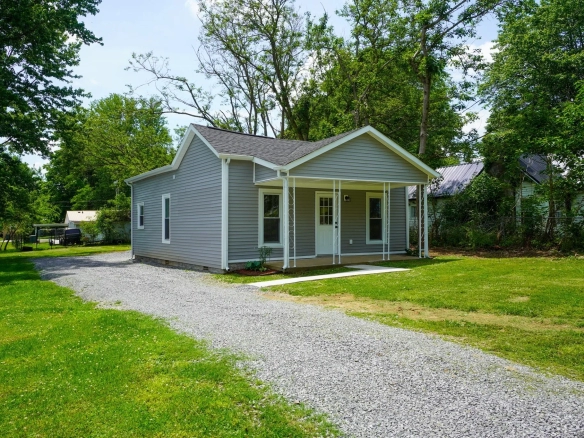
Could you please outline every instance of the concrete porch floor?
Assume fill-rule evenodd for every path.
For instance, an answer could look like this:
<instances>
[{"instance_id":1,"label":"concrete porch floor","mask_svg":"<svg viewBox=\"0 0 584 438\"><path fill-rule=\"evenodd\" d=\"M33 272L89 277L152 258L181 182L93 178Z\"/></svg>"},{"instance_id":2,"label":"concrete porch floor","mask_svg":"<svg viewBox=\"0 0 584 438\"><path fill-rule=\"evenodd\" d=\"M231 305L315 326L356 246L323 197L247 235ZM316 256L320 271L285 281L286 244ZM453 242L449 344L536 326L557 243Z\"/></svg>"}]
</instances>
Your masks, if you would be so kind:
<instances>
[{"instance_id":1,"label":"concrete porch floor","mask_svg":"<svg viewBox=\"0 0 584 438\"><path fill-rule=\"evenodd\" d=\"M323 256L319 256L315 258L311 258L297 259L296 264L295 268L293 258L290 258L290 268L287 269L287 272L292 272L301 270L316 269L320 269L330 267L336 267L348 265L373 263L382 261L382 255L378 254L379 255L347 255L341 257L341 263L333 264L331 255ZM394 261L413 260L418 259L418 257L399 254L391 255L389 261ZM283 262L282 260L267 262L266 266L271 269L278 270L282 270Z\"/></svg>"}]
</instances>

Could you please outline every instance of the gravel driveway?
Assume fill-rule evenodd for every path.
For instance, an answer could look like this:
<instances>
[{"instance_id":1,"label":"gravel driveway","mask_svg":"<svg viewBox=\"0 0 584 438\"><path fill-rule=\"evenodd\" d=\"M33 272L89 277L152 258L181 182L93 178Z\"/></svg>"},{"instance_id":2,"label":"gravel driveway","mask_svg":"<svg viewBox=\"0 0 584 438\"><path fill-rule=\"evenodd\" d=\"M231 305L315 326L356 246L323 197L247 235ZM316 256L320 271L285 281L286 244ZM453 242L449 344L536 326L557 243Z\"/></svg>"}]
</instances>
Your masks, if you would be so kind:
<instances>
[{"instance_id":1,"label":"gravel driveway","mask_svg":"<svg viewBox=\"0 0 584 438\"><path fill-rule=\"evenodd\" d=\"M301 401L328 415L350 436L387 437L584 437L584 384L561 378L543 376L528 368L473 349L450 343L428 335L390 327L348 316L339 311L312 306L266 299L254 288L247 286L230 286L216 281L207 274L129 262L129 252L85 257L39 259L35 261L44 278L74 289L82 298L110 305L119 301L122 307L169 319L172 327L200 339L207 339L213 347L229 349L245 353L250 359L249 365L257 371L257 376L291 401Z\"/></svg>"}]
</instances>

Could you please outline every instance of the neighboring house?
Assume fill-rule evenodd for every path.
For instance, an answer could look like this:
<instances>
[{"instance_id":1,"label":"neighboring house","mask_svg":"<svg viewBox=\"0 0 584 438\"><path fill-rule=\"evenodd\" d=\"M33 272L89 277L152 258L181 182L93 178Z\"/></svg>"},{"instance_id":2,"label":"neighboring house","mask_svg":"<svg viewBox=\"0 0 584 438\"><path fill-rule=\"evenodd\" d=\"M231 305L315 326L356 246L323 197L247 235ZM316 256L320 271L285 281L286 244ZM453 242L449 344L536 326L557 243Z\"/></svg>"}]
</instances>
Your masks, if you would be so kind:
<instances>
[{"instance_id":1,"label":"neighboring house","mask_svg":"<svg viewBox=\"0 0 584 438\"><path fill-rule=\"evenodd\" d=\"M437 169L437 172L441 174L441 178L437 179L434 183L430 184L428 188L429 206L429 212L431 223L439 213L447 199L458 193L462 192L473 180L477 176L483 171L484 167L483 162L472 163L449 166ZM415 222L416 214L416 187L409 187L409 198L410 218Z\"/></svg>"},{"instance_id":2,"label":"neighboring house","mask_svg":"<svg viewBox=\"0 0 584 438\"><path fill-rule=\"evenodd\" d=\"M451 197L465 190L474 179L484 171L484 166L482 162L471 163L449 166L437 169L442 177L429 185L427 189L429 199L429 219L431 223L438 216L445 202ZM545 182L548 178L546 171L547 167L544 159L538 155L520 156L519 164L523 172L519 185L515 188L516 206L517 215L521 210L521 199L535 195L535 186ZM409 187L409 197L410 219L410 225L415 225L416 197L416 187Z\"/></svg>"},{"instance_id":3,"label":"neighboring house","mask_svg":"<svg viewBox=\"0 0 584 438\"><path fill-rule=\"evenodd\" d=\"M97 218L97 211L92 210L88 210L84 211L77 210L75 211L67 211L64 222L68 227L69 229L73 229L80 228L81 223L95 221Z\"/></svg>"},{"instance_id":4,"label":"neighboring house","mask_svg":"<svg viewBox=\"0 0 584 438\"><path fill-rule=\"evenodd\" d=\"M273 248L271 260L283 260L283 269L293 266L296 258L313 258L325 255L338 264L344 255L378 254L380 259L393 254L404 253L408 243L407 187L418 184L425 185L439 174L370 126L316 142L277 139L250 135L197 125L190 125L171 164L125 180L132 188L132 249L136 260L149 260L191 267L224 271L258 258L258 248L266 246Z\"/></svg>"}]
</instances>

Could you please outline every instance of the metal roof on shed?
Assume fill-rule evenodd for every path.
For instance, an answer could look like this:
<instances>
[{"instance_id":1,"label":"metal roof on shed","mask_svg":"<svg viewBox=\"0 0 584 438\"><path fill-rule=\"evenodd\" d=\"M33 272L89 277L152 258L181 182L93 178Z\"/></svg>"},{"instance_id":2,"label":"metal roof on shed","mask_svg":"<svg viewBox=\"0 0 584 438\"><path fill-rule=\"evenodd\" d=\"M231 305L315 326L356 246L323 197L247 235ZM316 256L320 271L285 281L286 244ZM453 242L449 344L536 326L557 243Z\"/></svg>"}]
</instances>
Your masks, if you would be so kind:
<instances>
[{"instance_id":1,"label":"metal roof on shed","mask_svg":"<svg viewBox=\"0 0 584 438\"><path fill-rule=\"evenodd\" d=\"M437 169L443 178L438 188L433 195L436 197L452 196L460 192L466 188L475 177L483 171L484 166L482 162L476 162L478 163L473 163L450 166ZM409 190L409 199L416 199L416 187L412 186ZM429 188L427 193L430 193Z\"/></svg>"}]
</instances>

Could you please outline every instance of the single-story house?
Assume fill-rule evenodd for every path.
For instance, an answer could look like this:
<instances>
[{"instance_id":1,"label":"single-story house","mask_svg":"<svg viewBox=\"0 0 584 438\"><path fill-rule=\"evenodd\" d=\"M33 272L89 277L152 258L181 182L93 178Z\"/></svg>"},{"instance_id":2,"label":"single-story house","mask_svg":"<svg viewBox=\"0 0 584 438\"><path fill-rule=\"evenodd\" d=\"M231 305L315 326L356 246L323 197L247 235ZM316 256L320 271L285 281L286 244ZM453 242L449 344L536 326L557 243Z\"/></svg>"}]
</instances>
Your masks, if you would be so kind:
<instances>
[{"instance_id":1,"label":"single-story house","mask_svg":"<svg viewBox=\"0 0 584 438\"><path fill-rule=\"evenodd\" d=\"M67 211L64 222L68 227L70 229L74 229L79 228L81 223L86 222L91 222L97 220L97 211L91 210L75 210L73 211Z\"/></svg>"},{"instance_id":2,"label":"single-story house","mask_svg":"<svg viewBox=\"0 0 584 438\"><path fill-rule=\"evenodd\" d=\"M258 258L258 248L272 247L271 260L282 260L284 269L293 267L298 258L330 257L333 263L341 263L344 255L378 254L380 259L405 252L408 245L408 187L414 185L425 186L439 174L375 129L369 126L315 142L279 139L251 135L193 124L188 129L171 164L128 179L132 194L132 251L135 259L224 272ZM420 227L421 238L427 235L427 227ZM426 243L424 255L429 255Z\"/></svg>"}]
</instances>

